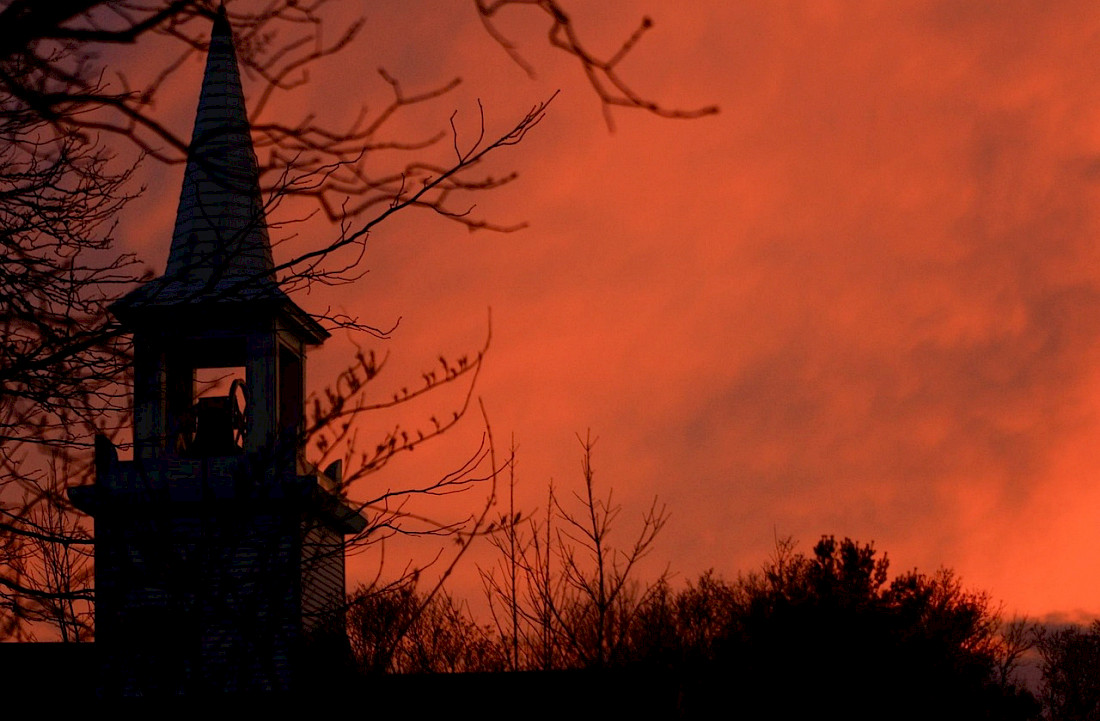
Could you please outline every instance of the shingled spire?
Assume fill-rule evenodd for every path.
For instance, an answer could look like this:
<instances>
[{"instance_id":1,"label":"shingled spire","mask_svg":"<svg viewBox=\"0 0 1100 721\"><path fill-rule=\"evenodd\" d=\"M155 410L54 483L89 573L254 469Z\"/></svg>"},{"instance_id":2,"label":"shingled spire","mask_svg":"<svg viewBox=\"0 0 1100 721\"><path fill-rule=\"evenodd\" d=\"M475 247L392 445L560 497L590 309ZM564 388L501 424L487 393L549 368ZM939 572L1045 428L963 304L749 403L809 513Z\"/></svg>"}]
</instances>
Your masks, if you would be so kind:
<instances>
[{"instance_id":1,"label":"shingled spire","mask_svg":"<svg viewBox=\"0 0 1100 721\"><path fill-rule=\"evenodd\" d=\"M238 65L229 23L223 7L215 19L165 276L207 296L242 290L247 295L252 295L260 288L247 288L251 285L267 285L272 281L273 265L259 183L258 165L252 144Z\"/></svg>"},{"instance_id":2,"label":"shingled spire","mask_svg":"<svg viewBox=\"0 0 1100 721\"><path fill-rule=\"evenodd\" d=\"M112 305L111 310L123 321L157 307L263 300L291 303L277 286L259 181L258 165L253 147L230 24L222 7L215 19L165 274L139 287Z\"/></svg>"}]
</instances>

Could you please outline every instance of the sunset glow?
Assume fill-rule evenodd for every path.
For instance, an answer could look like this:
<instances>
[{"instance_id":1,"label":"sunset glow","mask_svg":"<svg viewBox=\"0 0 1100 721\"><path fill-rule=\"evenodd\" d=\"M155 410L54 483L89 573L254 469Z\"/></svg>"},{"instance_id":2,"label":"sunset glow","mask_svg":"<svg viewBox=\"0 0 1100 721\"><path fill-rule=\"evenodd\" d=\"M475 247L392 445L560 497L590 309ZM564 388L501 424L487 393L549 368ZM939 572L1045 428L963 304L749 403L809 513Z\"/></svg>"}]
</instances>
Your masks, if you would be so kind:
<instances>
[{"instance_id":1,"label":"sunset glow","mask_svg":"<svg viewBox=\"0 0 1100 721\"><path fill-rule=\"evenodd\" d=\"M580 433L593 429L596 481L615 492L624 540L656 495L672 514L644 572L655 575L668 566L683 581L711 568L728 577L759 567L780 537L793 536L807 552L821 533L860 539L888 552L894 571L952 566L968 586L988 591L1011 612L1076 619L1100 615L1096 557L1100 550L1100 445L1100 81L1096 71L1100 10L1094 3L849 2L733 3L710 0L680 5L634 0L577 7L575 22L600 50L614 49L646 14L655 24L621 69L640 92L670 107L720 106L720 114L693 120L666 120L635 110L612 110L615 132L607 130L598 101L571 60L547 48L543 25L520 12L500 24L538 72L531 80L483 30L469 2L364 4L365 29L356 43L312 75L310 83L278 100L290 117L307 108L336 122L384 102L389 88L375 70L380 65L412 91L462 77L462 86L390 125L400 141L447 129L453 111L460 146L477 136L480 99L488 132L499 132L560 89L542 123L521 143L491 160L493 174L519 171L518 181L474 199L478 216L529 227L512 233L476 232L423 212L402 212L370 234L364 261L370 272L357 282L294 296L310 312L332 307L381 328L399 323L390 340L372 343L390 358L377 390L381 399L415 382L439 357L477 353L491 327L492 340L478 386L499 450L517 439L520 506L537 510L550 478L563 490L580 482ZM128 207L118 236L159 274L164 269L183 169L144 162L145 195ZM386 486L420 474L440 475L461 462L483 430L471 413L456 432L399 459L371 481ZM195 55L156 106L182 135L190 131L202 61ZM347 333L338 333L309 360L310 387L320 389L356 352ZM333 234L331 224L318 217L271 231L277 259ZM475 549L450 584L458 597L480 595L474 562L492 558L487 547ZM140 58L157 58L154 39L110 58L120 71L138 76ZM413 425L452 408L442 393L407 417ZM379 561L368 552L350 560L350 580L372 576ZM361 8L346 2L332 12L332 35ZM271 215L275 223L302 216L304 206L287 203ZM386 563L404 565L395 546Z\"/></svg>"}]
</instances>

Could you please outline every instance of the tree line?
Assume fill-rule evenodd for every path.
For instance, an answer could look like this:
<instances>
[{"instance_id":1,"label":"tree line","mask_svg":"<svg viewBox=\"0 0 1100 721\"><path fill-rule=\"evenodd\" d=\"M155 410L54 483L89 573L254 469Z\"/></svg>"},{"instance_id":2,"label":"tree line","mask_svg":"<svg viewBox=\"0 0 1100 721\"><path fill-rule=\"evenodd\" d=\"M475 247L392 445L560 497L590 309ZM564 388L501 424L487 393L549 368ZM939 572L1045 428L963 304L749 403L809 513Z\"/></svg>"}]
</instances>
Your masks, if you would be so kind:
<instances>
[{"instance_id":1,"label":"tree line","mask_svg":"<svg viewBox=\"0 0 1100 721\"><path fill-rule=\"evenodd\" d=\"M420 594L412 581L382 589L360 588L350 596L347 623L353 665L365 673L433 673L584 670L656 674L679 687L679 710L688 717L736 703L764 707L777 719L832 712L852 718L1100 719L1100 620L1088 626L1051 626L1005 616L986 592L968 589L952 570L890 572L889 559L870 543L824 535L805 553L790 539L778 539L774 553L759 569L727 580L712 570L679 586L666 573L649 580L636 577L636 562L650 550L667 516L656 501L643 516L633 542L621 549L609 542L609 530L622 509L595 485L591 463L592 439L584 437L581 488L570 507L551 486L543 513L501 528L493 540L501 563L481 570L491 611L489 621L476 619L467 606L446 593Z\"/></svg>"}]
</instances>

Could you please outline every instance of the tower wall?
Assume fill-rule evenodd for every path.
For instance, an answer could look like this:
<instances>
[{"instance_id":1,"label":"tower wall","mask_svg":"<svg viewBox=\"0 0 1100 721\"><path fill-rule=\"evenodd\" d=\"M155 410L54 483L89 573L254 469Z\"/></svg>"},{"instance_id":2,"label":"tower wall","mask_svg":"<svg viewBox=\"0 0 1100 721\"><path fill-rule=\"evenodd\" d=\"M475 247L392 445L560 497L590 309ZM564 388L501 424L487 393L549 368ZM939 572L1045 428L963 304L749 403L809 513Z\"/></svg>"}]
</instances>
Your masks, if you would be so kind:
<instances>
[{"instance_id":1,"label":"tower wall","mask_svg":"<svg viewBox=\"0 0 1100 721\"><path fill-rule=\"evenodd\" d=\"M100 481L113 498L96 516L96 605L97 643L102 653L102 684L107 694L207 693L289 690L294 682L297 649L304 639L301 595L303 498L291 482L285 493L262 493L265 484L245 484L233 472L236 459L212 459L200 462L162 463L151 472L126 462Z\"/></svg>"}]
</instances>

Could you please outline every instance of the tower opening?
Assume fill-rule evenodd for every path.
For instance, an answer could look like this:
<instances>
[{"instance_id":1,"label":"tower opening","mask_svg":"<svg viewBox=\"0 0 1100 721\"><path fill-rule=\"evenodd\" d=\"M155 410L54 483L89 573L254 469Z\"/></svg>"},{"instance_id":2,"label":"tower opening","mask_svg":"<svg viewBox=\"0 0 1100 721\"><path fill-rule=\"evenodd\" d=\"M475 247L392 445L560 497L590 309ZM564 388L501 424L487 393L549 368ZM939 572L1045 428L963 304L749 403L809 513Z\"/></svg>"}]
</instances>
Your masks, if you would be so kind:
<instances>
[{"instance_id":1,"label":"tower opening","mask_svg":"<svg viewBox=\"0 0 1100 721\"><path fill-rule=\"evenodd\" d=\"M200 456L230 455L243 451L249 426L248 389L245 366L227 367L195 368L193 374L190 428L185 428L187 452Z\"/></svg>"}]
</instances>

